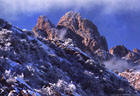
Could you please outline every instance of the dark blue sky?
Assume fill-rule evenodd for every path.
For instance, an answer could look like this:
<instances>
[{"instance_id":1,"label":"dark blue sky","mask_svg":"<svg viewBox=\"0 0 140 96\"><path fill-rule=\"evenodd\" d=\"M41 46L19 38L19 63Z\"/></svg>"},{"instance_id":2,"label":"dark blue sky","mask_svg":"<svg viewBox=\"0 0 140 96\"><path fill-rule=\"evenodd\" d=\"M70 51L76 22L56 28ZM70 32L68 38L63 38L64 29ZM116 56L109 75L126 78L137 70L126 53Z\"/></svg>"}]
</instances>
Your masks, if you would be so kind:
<instances>
[{"instance_id":1,"label":"dark blue sky","mask_svg":"<svg viewBox=\"0 0 140 96\"><path fill-rule=\"evenodd\" d=\"M84 7L83 7L76 9L74 8L76 7L60 8L62 7L51 8L48 12L47 10L31 12L20 12L14 16L14 12L11 16L8 14L0 14L0 18L4 18L5 19L14 25L15 25L21 28L32 30L33 26L36 25L37 20L40 15L45 15L56 25L60 18L67 12L71 10L75 11L80 12L81 16L90 20L97 26L100 33L100 34L105 36L107 40L109 47L110 48L117 45L125 45L128 49L139 48L140 50L140 42L139 44L140 38L140 10L120 10L120 9L114 12L107 13L103 12L103 10L104 6L97 6L95 7L89 7L88 9ZM3 11L1 8L0 11ZM126 7L121 7L124 8ZM111 9L106 9L109 10ZM3 6L5 5L1 5ZM6 7L2 7L4 8ZM112 6L111 8L113 8Z\"/></svg>"}]
</instances>

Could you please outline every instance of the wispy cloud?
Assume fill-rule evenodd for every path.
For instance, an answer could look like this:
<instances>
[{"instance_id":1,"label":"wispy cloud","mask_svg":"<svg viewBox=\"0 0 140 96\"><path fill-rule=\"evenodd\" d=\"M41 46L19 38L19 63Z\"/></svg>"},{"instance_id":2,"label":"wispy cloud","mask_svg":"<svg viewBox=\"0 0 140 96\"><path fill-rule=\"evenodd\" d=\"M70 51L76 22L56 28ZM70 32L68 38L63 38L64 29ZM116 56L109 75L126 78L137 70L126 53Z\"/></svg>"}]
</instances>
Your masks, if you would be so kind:
<instances>
[{"instance_id":1,"label":"wispy cloud","mask_svg":"<svg viewBox=\"0 0 140 96\"><path fill-rule=\"evenodd\" d=\"M109 13L121 11L140 11L140 0L0 0L0 12L1 10L0 16L15 15L20 14L18 13L23 13L28 12L32 13L46 11L50 11L50 9L67 8L72 8L79 9L84 8L90 10L92 8L96 8L96 6L101 6L102 10L102 12L107 13Z\"/></svg>"}]
</instances>

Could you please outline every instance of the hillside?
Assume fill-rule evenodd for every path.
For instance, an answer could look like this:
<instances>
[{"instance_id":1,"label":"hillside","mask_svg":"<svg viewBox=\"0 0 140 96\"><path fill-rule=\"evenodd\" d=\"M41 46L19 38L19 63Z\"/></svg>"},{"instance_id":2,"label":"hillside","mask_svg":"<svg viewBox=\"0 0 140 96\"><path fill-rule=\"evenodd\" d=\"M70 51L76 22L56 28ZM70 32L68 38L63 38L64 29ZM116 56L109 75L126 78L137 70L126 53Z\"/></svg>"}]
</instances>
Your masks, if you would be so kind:
<instances>
[{"instance_id":1,"label":"hillside","mask_svg":"<svg viewBox=\"0 0 140 96\"><path fill-rule=\"evenodd\" d=\"M106 61L112 60L112 58L119 58L119 60L123 60L131 64L138 64L139 59L140 55L140 51L136 48L133 52L129 50L123 46L111 48L109 52L107 42L105 37L100 35L96 26L92 22L87 19L82 18L79 13L71 12L65 14L60 20L56 26L52 24L50 20L44 16L40 16L37 22L37 24L33 29L33 31L24 30L17 27L8 23L8 22L0 18L0 95L3 96L115 96L120 95L122 96L127 94L131 96L140 96L140 92L138 90L134 85L129 83L129 77L128 79L124 73L124 75L115 73L104 64L105 60ZM132 58L137 57L137 60ZM128 54L135 54L131 55Z\"/></svg>"}]
</instances>

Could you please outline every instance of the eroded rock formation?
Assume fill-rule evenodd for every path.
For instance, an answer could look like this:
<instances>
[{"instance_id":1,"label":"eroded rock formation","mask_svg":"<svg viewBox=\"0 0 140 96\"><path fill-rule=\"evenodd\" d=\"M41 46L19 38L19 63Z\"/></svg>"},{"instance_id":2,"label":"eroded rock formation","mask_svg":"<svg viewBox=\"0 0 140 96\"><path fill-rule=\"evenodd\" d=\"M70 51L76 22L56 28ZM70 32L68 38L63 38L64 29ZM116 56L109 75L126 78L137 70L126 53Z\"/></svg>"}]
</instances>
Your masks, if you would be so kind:
<instances>
[{"instance_id":1,"label":"eroded rock formation","mask_svg":"<svg viewBox=\"0 0 140 96\"><path fill-rule=\"evenodd\" d=\"M90 21L88 19L84 19L79 15L81 14L70 11L63 16L58 23L56 28L54 28L54 27L50 21L44 17L39 17L37 24L37 26L33 28L33 31L37 34L41 34L45 32L45 35L47 39L53 38L54 39L59 38L57 39L71 38L78 46L81 49L85 52L93 54L97 49L101 49L106 51L108 50L108 46L105 37L101 36L98 31L96 26Z\"/></svg>"},{"instance_id":2,"label":"eroded rock formation","mask_svg":"<svg viewBox=\"0 0 140 96\"><path fill-rule=\"evenodd\" d=\"M110 54L114 55L118 57L122 57L126 56L129 52L129 51L126 47L122 45L117 45L119 46L116 46L110 49Z\"/></svg>"}]
</instances>

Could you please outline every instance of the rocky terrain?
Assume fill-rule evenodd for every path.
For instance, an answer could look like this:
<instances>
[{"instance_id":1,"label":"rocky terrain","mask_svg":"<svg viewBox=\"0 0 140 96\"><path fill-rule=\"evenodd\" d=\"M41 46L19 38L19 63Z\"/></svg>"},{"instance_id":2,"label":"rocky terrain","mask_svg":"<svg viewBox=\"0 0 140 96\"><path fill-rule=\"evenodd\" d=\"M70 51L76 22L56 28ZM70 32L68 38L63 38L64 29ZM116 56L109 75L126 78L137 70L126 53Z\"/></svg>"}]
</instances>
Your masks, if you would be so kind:
<instances>
[{"instance_id":1,"label":"rocky terrain","mask_svg":"<svg viewBox=\"0 0 140 96\"><path fill-rule=\"evenodd\" d=\"M122 73L116 72L116 73L104 65L104 62L107 61L112 60L112 58L116 58L120 60L123 60L128 63L135 66L139 64L140 58L140 52L137 48L131 51L121 45L115 47L108 50L108 46L105 37L100 35L96 26L90 21L81 17L79 13L71 12L65 14L60 20L56 27L46 16L41 16L38 18L37 25L33 29L33 31L23 30L15 26L10 24L2 19L0 19L0 96L127 96L140 96L139 77L136 72L129 70L129 69ZM134 78L137 82L133 81Z\"/></svg>"},{"instance_id":2,"label":"rocky terrain","mask_svg":"<svg viewBox=\"0 0 140 96\"><path fill-rule=\"evenodd\" d=\"M140 62L140 50L135 48L131 51L132 50L127 49L125 46L121 45L114 47L110 49L110 54L114 55L115 56L125 60L129 62L134 64L135 65L139 64Z\"/></svg>"}]
</instances>

